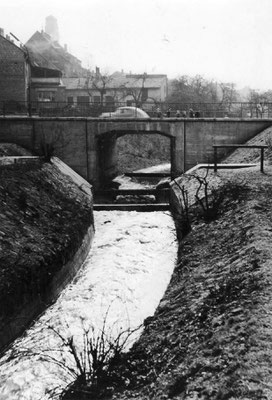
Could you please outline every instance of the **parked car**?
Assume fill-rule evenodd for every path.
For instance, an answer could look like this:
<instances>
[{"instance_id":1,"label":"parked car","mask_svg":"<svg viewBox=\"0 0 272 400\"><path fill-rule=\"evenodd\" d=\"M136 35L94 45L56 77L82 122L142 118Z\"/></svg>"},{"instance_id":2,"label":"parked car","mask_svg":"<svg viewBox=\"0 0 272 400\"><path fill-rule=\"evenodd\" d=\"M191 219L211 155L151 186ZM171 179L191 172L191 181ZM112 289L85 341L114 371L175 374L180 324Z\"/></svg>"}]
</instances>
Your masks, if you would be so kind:
<instances>
[{"instance_id":1,"label":"parked car","mask_svg":"<svg viewBox=\"0 0 272 400\"><path fill-rule=\"evenodd\" d=\"M138 118L143 119L150 118L148 114L144 111L139 108L135 107L127 106L123 106L125 107L120 107L118 108L113 112L102 113L100 116L102 118Z\"/></svg>"}]
</instances>

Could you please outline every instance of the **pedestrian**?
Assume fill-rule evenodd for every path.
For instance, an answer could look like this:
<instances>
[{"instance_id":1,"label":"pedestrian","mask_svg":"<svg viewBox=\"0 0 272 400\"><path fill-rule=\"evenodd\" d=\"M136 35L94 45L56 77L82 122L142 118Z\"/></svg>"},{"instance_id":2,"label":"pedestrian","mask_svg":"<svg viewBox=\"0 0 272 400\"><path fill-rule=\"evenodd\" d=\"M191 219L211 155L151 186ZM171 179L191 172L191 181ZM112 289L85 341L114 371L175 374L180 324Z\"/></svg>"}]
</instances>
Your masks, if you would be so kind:
<instances>
[{"instance_id":1,"label":"pedestrian","mask_svg":"<svg viewBox=\"0 0 272 400\"><path fill-rule=\"evenodd\" d=\"M180 110L177 110L176 113L176 117L178 118L182 117L181 116Z\"/></svg>"},{"instance_id":2,"label":"pedestrian","mask_svg":"<svg viewBox=\"0 0 272 400\"><path fill-rule=\"evenodd\" d=\"M158 107L156 111L157 113L157 117L160 118L162 117L162 115L160 107Z\"/></svg>"},{"instance_id":3,"label":"pedestrian","mask_svg":"<svg viewBox=\"0 0 272 400\"><path fill-rule=\"evenodd\" d=\"M260 103L258 103L256 107L257 114L257 118L262 118L263 110L262 104Z\"/></svg>"},{"instance_id":4,"label":"pedestrian","mask_svg":"<svg viewBox=\"0 0 272 400\"><path fill-rule=\"evenodd\" d=\"M200 118L200 112L198 111L196 111L194 116L196 117L194 118Z\"/></svg>"},{"instance_id":5,"label":"pedestrian","mask_svg":"<svg viewBox=\"0 0 272 400\"><path fill-rule=\"evenodd\" d=\"M189 118L194 118L194 112L192 108L190 108L189 111Z\"/></svg>"},{"instance_id":6,"label":"pedestrian","mask_svg":"<svg viewBox=\"0 0 272 400\"><path fill-rule=\"evenodd\" d=\"M168 108L167 113L166 111L166 116L169 118L171 115L171 108Z\"/></svg>"}]
</instances>

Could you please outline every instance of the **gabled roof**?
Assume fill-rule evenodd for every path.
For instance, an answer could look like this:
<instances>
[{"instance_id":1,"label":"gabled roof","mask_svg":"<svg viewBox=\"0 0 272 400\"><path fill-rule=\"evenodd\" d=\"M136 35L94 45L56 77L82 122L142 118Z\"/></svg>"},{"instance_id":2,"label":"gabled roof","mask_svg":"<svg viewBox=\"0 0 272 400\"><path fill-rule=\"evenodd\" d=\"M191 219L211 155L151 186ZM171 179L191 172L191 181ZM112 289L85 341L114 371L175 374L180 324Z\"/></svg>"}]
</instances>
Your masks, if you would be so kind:
<instances>
[{"instance_id":1,"label":"gabled roof","mask_svg":"<svg viewBox=\"0 0 272 400\"><path fill-rule=\"evenodd\" d=\"M36 52L37 50L40 54L41 53L48 50L55 50L58 55L63 59L67 61L71 60L72 59L80 64L81 64L81 61L76 57L69 53L57 42L52 40L51 36L46 33L42 31L43 32L36 31L26 43L25 45L26 47L31 49Z\"/></svg>"},{"instance_id":2,"label":"gabled roof","mask_svg":"<svg viewBox=\"0 0 272 400\"><path fill-rule=\"evenodd\" d=\"M111 78L106 85L106 89L123 89L127 88L136 89L138 88L141 89L143 85L143 80L142 75L137 76L133 75L129 75L117 72L108 77ZM88 89L87 78L63 78L63 82L66 87L66 89L70 90L83 89ZM147 75L144 82L144 88L160 88L168 77L165 75ZM95 90L95 88L91 86L90 82L89 89ZM97 87L99 85L99 78Z\"/></svg>"},{"instance_id":3,"label":"gabled roof","mask_svg":"<svg viewBox=\"0 0 272 400\"><path fill-rule=\"evenodd\" d=\"M17 46L13 41L7 38L2 35L0 35L0 40L4 40L2 41L6 44L5 45L14 47L15 51L19 53L22 53L22 57L23 55L27 60L27 53L26 49L25 49L22 47Z\"/></svg>"},{"instance_id":4,"label":"gabled roof","mask_svg":"<svg viewBox=\"0 0 272 400\"><path fill-rule=\"evenodd\" d=\"M32 49L28 49L28 51L30 62L33 67L39 67L54 70L59 71L59 69L50 61L37 51L34 52Z\"/></svg>"}]
</instances>

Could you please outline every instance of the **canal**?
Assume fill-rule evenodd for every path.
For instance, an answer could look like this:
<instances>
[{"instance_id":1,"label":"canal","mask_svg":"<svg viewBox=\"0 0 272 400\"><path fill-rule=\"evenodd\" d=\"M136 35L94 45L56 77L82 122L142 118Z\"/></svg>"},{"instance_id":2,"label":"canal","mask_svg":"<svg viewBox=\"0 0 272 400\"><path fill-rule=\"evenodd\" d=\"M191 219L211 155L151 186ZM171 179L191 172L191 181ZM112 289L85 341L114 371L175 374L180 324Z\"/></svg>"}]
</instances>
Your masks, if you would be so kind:
<instances>
[{"instance_id":1,"label":"canal","mask_svg":"<svg viewBox=\"0 0 272 400\"><path fill-rule=\"evenodd\" d=\"M170 212L149 212L95 211L95 236L92 248L84 264L76 277L61 294L57 300L33 325L21 338L17 339L0 361L0 400L41 400L52 399L53 394L57 397L66 385L73 380L74 359L63 344L66 339L72 337L79 350L83 343L84 332L88 329L98 336L102 329L107 329L109 335L118 335L119 331L133 330L141 325L145 318L153 314L168 285L177 258L177 244L174 222ZM140 336L141 328L131 338L127 348Z\"/></svg>"}]
</instances>

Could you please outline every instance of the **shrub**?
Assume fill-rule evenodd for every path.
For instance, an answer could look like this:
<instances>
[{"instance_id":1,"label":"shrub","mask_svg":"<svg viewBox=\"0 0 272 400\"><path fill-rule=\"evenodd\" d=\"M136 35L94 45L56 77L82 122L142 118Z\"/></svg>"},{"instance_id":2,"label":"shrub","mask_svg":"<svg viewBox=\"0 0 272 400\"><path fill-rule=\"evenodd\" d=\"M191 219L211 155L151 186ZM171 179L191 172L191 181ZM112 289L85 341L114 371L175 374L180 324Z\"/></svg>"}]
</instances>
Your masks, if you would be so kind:
<instances>
[{"instance_id":1,"label":"shrub","mask_svg":"<svg viewBox=\"0 0 272 400\"><path fill-rule=\"evenodd\" d=\"M72 382L65 388L58 386L47 391L52 398L65 399L73 399L84 398L85 394L88 393L88 399L97 398L97 396L111 393L114 388L123 384L125 379L122 373L117 371L121 359L121 355L128 345L131 337L140 327L133 329L119 327L116 323L108 327L107 322L109 308L103 320L101 328L97 328L80 317L80 325L76 336L69 333L70 328L68 323L60 328L56 328L53 326L46 326L44 334L48 339L49 345L42 349L34 348L13 348L9 358L10 359L34 358L40 361L56 365L59 372L56 372L62 380L69 380ZM51 332L54 336L49 336L46 330Z\"/></svg>"},{"instance_id":2,"label":"shrub","mask_svg":"<svg viewBox=\"0 0 272 400\"><path fill-rule=\"evenodd\" d=\"M240 199L248 188L244 182L235 181L231 180L225 181L217 187L213 186L208 179L208 168L205 176L194 175L194 178L198 181L199 185L196 191L195 196L196 201L202 211L202 216L205 222L209 222L216 219L220 213L224 211L225 206L228 201L236 201ZM203 194L201 197L201 193Z\"/></svg>"},{"instance_id":3,"label":"shrub","mask_svg":"<svg viewBox=\"0 0 272 400\"><path fill-rule=\"evenodd\" d=\"M189 208L188 191L186 190L184 185L180 185L177 181L178 180L174 179L175 184L179 187L180 190L179 201L180 208L175 212L175 221L177 233L178 240L182 239L185 236L190 232L191 228L191 224L189 212Z\"/></svg>"}]
</instances>

